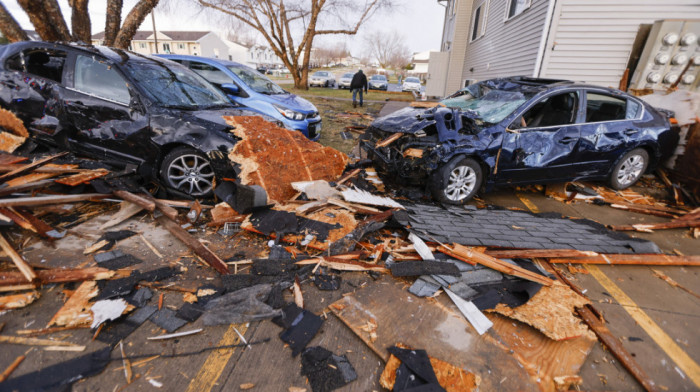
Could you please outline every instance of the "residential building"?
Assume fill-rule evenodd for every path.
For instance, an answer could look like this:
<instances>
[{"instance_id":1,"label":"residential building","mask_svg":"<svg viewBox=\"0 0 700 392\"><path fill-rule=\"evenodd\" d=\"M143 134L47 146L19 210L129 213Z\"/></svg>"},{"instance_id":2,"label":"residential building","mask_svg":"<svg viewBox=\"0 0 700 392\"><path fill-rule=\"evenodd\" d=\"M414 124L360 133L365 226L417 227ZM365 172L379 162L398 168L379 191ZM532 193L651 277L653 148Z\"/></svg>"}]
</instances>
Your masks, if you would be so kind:
<instances>
[{"instance_id":1,"label":"residential building","mask_svg":"<svg viewBox=\"0 0 700 392\"><path fill-rule=\"evenodd\" d=\"M252 45L248 50L248 56L247 62L252 65L256 67L276 68L280 68L284 67L282 60L277 56L271 48L266 46L260 45Z\"/></svg>"},{"instance_id":2,"label":"residential building","mask_svg":"<svg viewBox=\"0 0 700 392\"><path fill-rule=\"evenodd\" d=\"M408 75L417 77L423 81L428 76L430 52L426 51L424 52L418 52L413 54L411 62L413 68L407 72Z\"/></svg>"},{"instance_id":3,"label":"residential building","mask_svg":"<svg viewBox=\"0 0 700 392\"><path fill-rule=\"evenodd\" d=\"M159 53L164 54L182 54L225 59L229 59L229 45L215 33L211 31L158 31L156 35L151 31L137 31L134 35L129 46L130 50L137 53L148 55ZM104 38L104 32L100 32L92 36L92 44L99 45L103 44ZM158 46L157 51L155 41L156 37Z\"/></svg>"},{"instance_id":4,"label":"residential building","mask_svg":"<svg viewBox=\"0 0 700 392\"><path fill-rule=\"evenodd\" d=\"M626 70L631 66L645 40L651 24L660 19L700 19L700 5L699 0L668 0L663 2L631 0L436 0L446 7L440 52L431 53L429 63L430 73L427 85L427 95L440 96L450 94L469 83L490 78L520 75L538 77L568 79L606 86L617 86ZM696 46L690 48L689 58L700 53Z\"/></svg>"}]
</instances>

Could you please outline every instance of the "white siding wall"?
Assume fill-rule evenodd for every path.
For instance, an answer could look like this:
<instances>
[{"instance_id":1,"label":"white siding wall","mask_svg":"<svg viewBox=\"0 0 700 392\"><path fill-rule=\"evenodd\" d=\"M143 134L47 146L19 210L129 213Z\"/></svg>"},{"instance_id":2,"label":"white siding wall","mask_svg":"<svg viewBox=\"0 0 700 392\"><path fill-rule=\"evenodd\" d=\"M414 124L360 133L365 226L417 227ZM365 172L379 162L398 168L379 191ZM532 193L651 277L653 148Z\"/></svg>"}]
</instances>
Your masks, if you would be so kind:
<instances>
[{"instance_id":1,"label":"white siding wall","mask_svg":"<svg viewBox=\"0 0 700 392\"><path fill-rule=\"evenodd\" d=\"M506 21L506 10L507 0L489 0L488 5L486 27L485 34L467 45L466 59L463 70L463 79L471 79L482 80L497 77L516 76L520 75L533 76L540 42L543 32L549 0L532 0L531 6L520 14Z\"/></svg>"},{"instance_id":2,"label":"white siding wall","mask_svg":"<svg viewBox=\"0 0 700 392\"><path fill-rule=\"evenodd\" d=\"M540 76L550 78L561 78L607 86L617 87L626 67L635 38L640 24L650 24L657 20L666 19L700 19L700 0L557 0L550 35L547 42L543 64Z\"/></svg>"}]
</instances>

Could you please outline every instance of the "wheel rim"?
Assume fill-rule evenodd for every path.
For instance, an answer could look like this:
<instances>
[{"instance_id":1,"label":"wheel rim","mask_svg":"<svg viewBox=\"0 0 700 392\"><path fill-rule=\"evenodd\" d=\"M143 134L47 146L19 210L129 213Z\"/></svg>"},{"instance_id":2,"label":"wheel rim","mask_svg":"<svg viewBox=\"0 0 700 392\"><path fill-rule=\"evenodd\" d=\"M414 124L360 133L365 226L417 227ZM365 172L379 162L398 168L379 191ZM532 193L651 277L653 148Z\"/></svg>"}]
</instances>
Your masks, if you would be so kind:
<instances>
[{"instance_id":1,"label":"wheel rim","mask_svg":"<svg viewBox=\"0 0 700 392\"><path fill-rule=\"evenodd\" d=\"M477 178L475 170L468 166L458 166L450 173L447 184L444 191L445 195L449 200L456 201L461 201L470 195L476 186Z\"/></svg>"},{"instance_id":2,"label":"wheel rim","mask_svg":"<svg viewBox=\"0 0 700 392\"><path fill-rule=\"evenodd\" d=\"M213 187L212 181L214 177L214 173L208 161L197 155L193 154L185 154L180 156L170 163L167 172L169 181L172 187L194 196L199 196L204 195L211 191Z\"/></svg>"},{"instance_id":3,"label":"wheel rim","mask_svg":"<svg viewBox=\"0 0 700 392\"><path fill-rule=\"evenodd\" d=\"M622 164L617 174L617 180L619 184L623 186L627 186L632 184L640 177L642 172L644 168L644 158L640 155L632 155L625 160Z\"/></svg>"}]
</instances>

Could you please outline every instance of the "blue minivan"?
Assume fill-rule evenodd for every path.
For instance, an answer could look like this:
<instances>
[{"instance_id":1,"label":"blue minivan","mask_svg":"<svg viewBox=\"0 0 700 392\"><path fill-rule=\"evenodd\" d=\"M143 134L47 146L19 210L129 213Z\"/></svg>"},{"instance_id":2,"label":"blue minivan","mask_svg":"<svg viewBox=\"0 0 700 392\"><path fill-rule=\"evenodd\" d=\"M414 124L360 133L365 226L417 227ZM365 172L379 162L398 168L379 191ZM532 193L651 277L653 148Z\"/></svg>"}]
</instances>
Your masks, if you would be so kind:
<instances>
[{"instance_id":1,"label":"blue minivan","mask_svg":"<svg viewBox=\"0 0 700 392\"><path fill-rule=\"evenodd\" d=\"M308 138L315 141L320 138L321 126L321 118L315 106L306 100L294 94L288 92L254 69L236 62L186 55L156 55L177 62L189 68L204 78L225 93L232 102L247 109L267 115L279 120L289 129L301 131Z\"/></svg>"}]
</instances>

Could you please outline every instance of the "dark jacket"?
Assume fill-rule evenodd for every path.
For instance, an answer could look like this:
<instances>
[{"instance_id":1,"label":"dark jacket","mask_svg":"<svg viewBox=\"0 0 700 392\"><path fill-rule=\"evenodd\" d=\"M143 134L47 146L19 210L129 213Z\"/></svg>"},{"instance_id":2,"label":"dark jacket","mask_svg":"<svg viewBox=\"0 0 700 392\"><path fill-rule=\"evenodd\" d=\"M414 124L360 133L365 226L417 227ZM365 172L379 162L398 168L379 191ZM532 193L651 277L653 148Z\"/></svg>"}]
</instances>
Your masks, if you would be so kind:
<instances>
[{"instance_id":1,"label":"dark jacket","mask_svg":"<svg viewBox=\"0 0 700 392\"><path fill-rule=\"evenodd\" d=\"M368 82L366 76L361 70L354 74L354 75L351 82L350 88L353 89L364 89L366 93L368 89Z\"/></svg>"}]
</instances>

